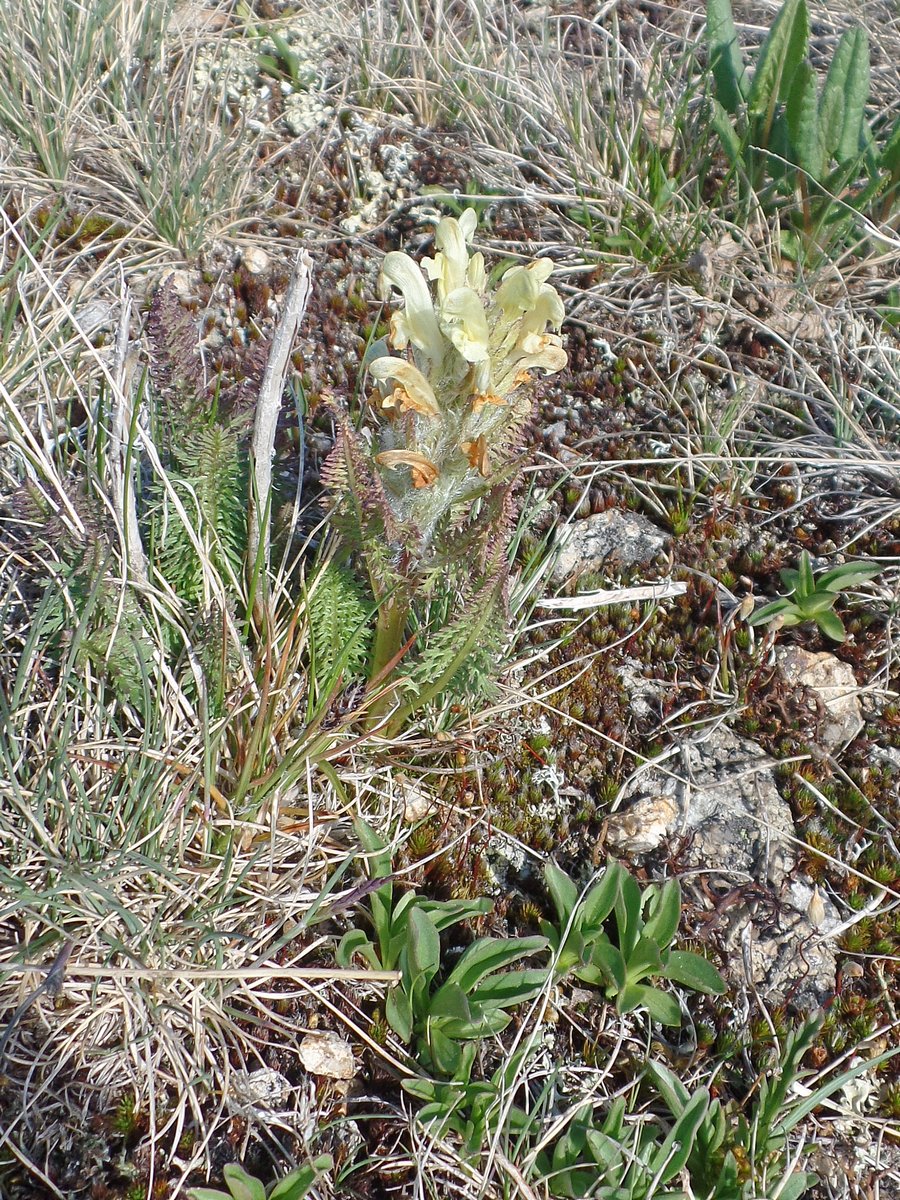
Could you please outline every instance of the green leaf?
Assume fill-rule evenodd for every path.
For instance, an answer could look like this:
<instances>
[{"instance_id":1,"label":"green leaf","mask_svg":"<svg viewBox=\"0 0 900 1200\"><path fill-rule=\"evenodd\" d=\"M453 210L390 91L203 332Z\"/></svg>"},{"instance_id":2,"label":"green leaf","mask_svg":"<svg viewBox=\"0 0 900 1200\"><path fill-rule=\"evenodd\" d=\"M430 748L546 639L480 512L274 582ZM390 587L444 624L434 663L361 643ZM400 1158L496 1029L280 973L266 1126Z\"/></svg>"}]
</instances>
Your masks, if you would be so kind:
<instances>
[{"instance_id":1,"label":"green leaf","mask_svg":"<svg viewBox=\"0 0 900 1200\"><path fill-rule=\"evenodd\" d=\"M693 1096L663 1142L652 1157L648 1167L649 1172L663 1184L667 1182L680 1172L690 1156L698 1130L702 1123L710 1104L710 1097L707 1088L701 1088Z\"/></svg>"},{"instance_id":2,"label":"green leaf","mask_svg":"<svg viewBox=\"0 0 900 1200\"><path fill-rule=\"evenodd\" d=\"M458 1072L462 1057L462 1052L460 1046L439 1028L433 1027L429 1029L428 1046L435 1070L441 1075L452 1078Z\"/></svg>"},{"instance_id":3,"label":"green leaf","mask_svg":"<svg viewBox=\"0 0 900 1200\"><path fill-rule=\"evenodd\" d=\"M505 1008L527 1002L540 993L546 985L549 972L544 969L534 969L499 973L481 982L474 993L474 1000L484 1008L500 1007Z\"/></svg>"},{"instance_id":4,"label":"green leaf","mask_svg":"<svg viewBox=\"0 0 900 1200\"><path fill-rule=\"evenodd\" d=\"M649 975L663 973L663 963L659 946L653 939L642 935L626 961L626 978L629 983L635 983Z\"/></svg>"},{"instance_id":5,"label":"green leaf","mask_svg":"<svg viewBox=\"0 0 900 1200\"><path fill-rule=\"evenodd\" d=\"M525 938L482 938L468 947L448 977L446 982L458 984L464 992L471 993L478 983L488 975L501 970L515 961L547 948L547 939L539 935Z\"/></svg>"},{"instance_id":6,"label":"green leaf","mask_svg":"<svg viewBox=\"0 0 900 1200\"><path fill-rule=\"evenodd\" d=\"M567 925L578 903L579 895L579 890L574 881L551 860L547 860L544 869L544 879L552 900L561 929ZM573 929L578 926L573 921Z\"/></svg>"},{"instance_id":7,"label":"green leaf","mask_svg":"<svg viewBox=\"0 0 900 1200\"><path fill-rule=\"evenodd\" d=\"M830 569L819 576L817 580L817 590L822 590L835 592L854 587L862 583L870 581L879 575L883 568L879 563L851 562Z\"/></svg>"},{"instance_id":8,"label":"green leaf","mask_svg":"<svg viewBox=\"0 0 900 1200\"><path fill-rule=\"evenodd\" d=\"M601 879L591 887L584 898L580 923L583 930L598 930L615 906L617 894L621 883L621 878L624 873L623 869L618 863L608 862Z\"/></svg>"},{"instance_id":9,"label":"green leaf","mask_svg":"<svg viewBox=\"0 0 900 1200\"><path fill-rule=\"evenodd\" d=\"M807 7L804 0L786 0L773 24L760 53L747 99L748 110L752 116L765 116L770 128L776 104L785 101L793 76L801 62L806 58L809 32ZM768 128L762 143L763 149L768 143Z\"/></svg>"},{"instance_id":10,"label":"green leaf","mask_svg":"<svg viewBox=\"0 0 900 1200\"><path fill-rule=\"evenodd\" d=\"M667 1067L663 1064L649 1059L646 1066L647 1072L673 1117L679 1117L686 1107L690 1100L690 1093L678 1077Z\"/></svg>"},{"instance_id":11,"label":"green leaf","mask_svg":"<svg viewBox=\"0 0 900 1200\"><path fill-rule=\"evenodd\" d=\"M188 1191L188 1200L234 1200L231 1195L220 1190L202 1187L198 1188L193 1188Z\"/></svg>"},{"instance_id":12,"label":"green leaf","mask_svg":"<svg viewBox=\"0 0 900 1200\"><path fill-rule=\"evenodd\" d=\"M385 1002L385 1017L390 1027L404 1043L410 1044L413 1034L413 1013L409 995L399 984L395 984L387 992Z\"/></svg>"},{"instance_id":13,"label":"green leaf","mask_svg":"<svg viewBox=\"0 0 900 1200\"><path fill-rule=\"evenodd\" d=\"M780 577L786 589L792 593L796 592L799 584L800 574L798 570L791 568L784 568L779 573Z\"/></svg>"},{"instance_id":14,"label":"green leaf","mask_svg":"<svg viewBox=\"0 0 900 1200\"><path fill-rule=\"evenodd\" d=\"M493 902L484 896L475 900L429 901L419 901L419 906L431 919L436 929L440 932L464 920L471 920L491 912L493 908Z\"/></svg>"},{"instance_id":15,"label":"green leaf","mask_svg":"<svg viewBox=\"0 0 900 1200\"><path fill-rule=\"evenodd\" d=\"M354 956L358 953L375 970L381 969L382 965L375 948L365 932L359 929L350 929L340 940L335 955L338 966L345 969L351 967Z\"/></svg>"},{"instance_id":16,"label":"green leaf","mask_svg":"<svg viewBox=\"0 0 900 1200\"><path fill-rule=\"evenodd\" d=\"M894 1057L900 1050L896 1047L856 1065L832 1079L795 1105L789 1105L785 1114L775 1121L772 1128L774 1133L785 1135L826 1099L853 1079L867 1072L873 1072L883 1063Z\"/></svg>"},{"instance_id":17,"label":"green leaf","mask_svg":"<svg viewBox=\"0 0 900 1200\"><path fill-rule=\"evenodd\" d=\"M623 872L621 883L616 899L615 907L619 948L627 961L639 938L641 929L641 891L635 879L628 872Z\"/></svg>"},{"instance_id":18,"label":"green leaf","mask_svg":"<svg viewBox=\"0 0 900 1200\"><path fill-rule=\"evenodd\" d=\"M792 1173L786 1183L776 1188L773 1194L777 1194L780 1200L801 1200L818 1183L819 1179L817 1175L800 1171Z\"/></svg>"},{"instance_id":19,"label":"green leaf","mask_svg":"<svg viewBox=\"0 0 900 1200\"><path fill-rule=\"evenodd\" d=\"M821 139L817 94L816 76L812 67L806 62L802 62L796 71L787 101L785 114L792 151L792 160L815 181L820 181L824 173L825 163L825 154Z\"/></svg>"},{"instance_id":20,"label":"green leaf","mask_svg":"<svg viewBox=\"0 0 900 1200\"><path fill-rule=\"evenodd\" d=\"M653 906L651 914L644 925L642 936L653 940L661 950L665 950L672 942L677 931L681 913L681 890L677 879L670 879L662 888Z\"/></svg>"},{"instance_id":21,"label":"green leaf","mask_svg":"<svg viewBox=\"0 0 900 1200\"><path fill-rule=\"evenodd\" d=\"M735 28L730 0L707 0L706 10L707 18L706 38L709 52L709 59L715 83L716 97L725 110L732 115L737 114L750 89Z\"/></svg>"},{"instance_id":22,"label":"green leaf","mask_svg":"<svg viewBox=\"0 0 900 1200\"><path fill-rule=\"evenodd\" d=\"M671 951L663 974L672 981L701 992L713 995L723 995L727 989L725 982L716 968L703 956L692 952L675 950Z\"/></svg>"},{"instance_id":23,"label":"green leaf","mask_svg":"<svg viewBox=\"0 0 900 1200\"><path fill-rule=\"evenodd\" d=\"M796 591L796 596L798 600L804 599L812 594L815 590L815 585L810 556L805 549L801 554L798 571L798 581Z\"/></svg>"},{"instance_id":24,"label":"green leaf","mask_svg":"<svg viewBox=\"0 0 900 1200\"><path fill-rule=\"evenodd\" d=\"M268 1200L302 1200L321 1174L333 1168L334 1161L331 1155L326 1154L318 1157L311 1162L294 1170L277 1183L269 1195Z\"/></svg>"},{"instance_id":25,"label":"green leaf","mask_svg":"<svg viewBox=\"0 0 900 1200\"><path fill-rule=\"evenodd\" d=\"M840 618L834 612L826 611L816 615L815 620L817 625L824 634L835 642L843 642L846 637L846 630Z\"/></svg>"},{"instance_id":26,"label":"green leaf","mask_svg":"<svg viewBox=\"0 0 900 1200\"><path fill-rule=\"evenodd\" d=\"M831 609L837 600L837 593L819 590L797 602L797 608L804 618L815 618L818 614Z\"/></svg>"},{"instance_id":27,"label":"green leaf","mask_svg":"<svg viewBox=\"0 0 900 1200\"><path fill-rule=\"evenodd\" d=\"M744 155L744 145L727 112L717 100L713 99L711 103L711 123L729 163L732 168L738 167L742 163Z\"/></svg>"},{"instance_id":28,"label":"green leaf","mask_svg":"<svg viewBox=\"0 0 900 1200\"><path fill-rule=\"evenodd\" d=\"M782 598L771 602L756 610L748 619L748 625L755 626L770 622L776 618L787 614L795 609L794 601Z\"/></svg>"},{"instance_id":29,"label":"green leaf","mask_svg":"<svg viewBox=\"0 0 900 1200\"><path fill-rule=\"evenodd\" d=\"M667 1026L681 1026L681 1011L677 1000L672 996L652 986L640 984L628 984L616 999L616 1010L621 1013L632 1011L637 1008L645 1008L653 1019Z\"/></svg>"},{"instance_id":30,"label":"green leaf","mask_svg":"<svg viewBox=\"0 0 900 1200\"><path fill-rule=\"evenodd\" d=\"M591 956L591 963L600 969L609 982L609 986L619 993L626 985L626 966L622 953L608 942L598 942L593 946ZM581 977L581 973L575 973Z\"/></svg>"},{"instance_id":31,"label":"green leaf","mask_svg":"<svg viewBox=\"0 0 900 1200\"><path fill-rule=\"evenodd\" d=\"M858 158L862 146L865 121L865 109L869 98L870 84L870 65L867 33L861 26L844 32L834 58L843 52L847 59L847 64L843 87L843 120L840 129L840 137L832 155L839 164L851 162Z\"/></svg>"},{"instance_id":32,"label":"green leaf","mask_svg":"<svg viewBox=\"0 0 900 1200\"><path fill-rule=\"evenodd\" d=\"M415 907L410 912L408 929L409 935L407 961L410 990L418 985L420 980L430 983L440 967L440 938L433 921L421 908Z\"/></svg>"},{"instance_id":33,"label":"green leaf","mask_svg":"<svg viewBox=\"0 0 900 1200\"><path fill-rule=\"evenodd\" d=\"M229 1164L224 1167L223 1176L234 1200L266 1200L266 1193L264 1185L256 1178L250 1175L238 1164Z\"/></svg>"}]
</instances>

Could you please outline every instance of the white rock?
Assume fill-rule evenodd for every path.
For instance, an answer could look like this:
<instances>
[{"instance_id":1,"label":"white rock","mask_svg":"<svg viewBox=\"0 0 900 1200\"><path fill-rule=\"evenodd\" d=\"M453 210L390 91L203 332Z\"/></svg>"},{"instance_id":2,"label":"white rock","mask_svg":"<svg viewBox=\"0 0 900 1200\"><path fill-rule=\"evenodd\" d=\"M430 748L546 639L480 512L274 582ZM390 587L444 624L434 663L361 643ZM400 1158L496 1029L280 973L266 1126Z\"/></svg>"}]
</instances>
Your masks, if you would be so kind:
<instances>
[{"instance_id":1,"label":"white rock","mask_svg":"<svg viewBox=\"0 0 900 1200\"><path fill-rule=\"evenodd\" d=\"M825 715L823 720L818 723L818 737L823 748L830 751L841 748L858 736L864 726L859 696L859 687L851 667L828 652L812 653L797 646L778 648L777 661L782 675L788 684L805 686L813 693L822 705Z\"/></svg>"},{"instance_id":2,"label":"white rock","mask_svg":"<svg viewBox=\"0 0 900 1200\"><path fill-rule=\"evenodd\" d=\"M328 1031L307 1034L302 1040L299 1047L299 1057L304 1068L312 1074L339 1080L349 1080L354 1077L356 1070L352 1047L336 1033Z\"/></svg>"},{"instance_id":3,"label":"white rock","mask_svg":"<svg viewBox=\"0 0 900 1200\"><path fill-rule=\"evenodd\" d=\"M614 814L607 823L607 840L621 854L629 856L647 854L659 847L674 830L679 818L679 807L673 797L661 794L639 798L626 812Z\"/></svg>"},{"instance_id":4,"label":"white rock","mask_svg":"<svg viewBox=\"0 0 900 1200\"><path fill-rule=\"evenodd\" d=\"M277 1109L286 1103L292 1089L289 1079L270 1067L263 1067L250 1072L242 1070L234 1072L230 1094L230 1099L240 1106L251 1108Z\"/></svg>"},{"instance_id":5,"label":"white rock","mask_svg":"<svg viewBox=\"0 0 900 1200\"><path fill-rule=\"evenodd\" d=\"M270 264L270 257L261 247L253 246L247 248L242 255L242 264L248 272L255 275L264 273L268 268Z\"/></svg>"}]
</instances>

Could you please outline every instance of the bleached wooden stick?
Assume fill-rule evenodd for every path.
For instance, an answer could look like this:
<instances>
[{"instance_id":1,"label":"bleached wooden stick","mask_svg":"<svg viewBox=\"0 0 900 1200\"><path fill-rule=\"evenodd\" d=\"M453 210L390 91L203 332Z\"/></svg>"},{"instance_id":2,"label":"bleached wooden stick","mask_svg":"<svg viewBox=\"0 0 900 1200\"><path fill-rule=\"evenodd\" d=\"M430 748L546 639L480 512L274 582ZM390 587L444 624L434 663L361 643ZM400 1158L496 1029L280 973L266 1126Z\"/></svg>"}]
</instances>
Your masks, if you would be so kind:
<instances>
[{"instance_id":1,"label":"bleached wooden stick","mask_svg":"<svg viewBox=\"0 0 900 1200\"><path fill-rule=\"evenodd\" d=\"M537 601L537 607L562 611L576 611L622 603L630 603L638 601L667 599L685 594L687 587L686 582L667 582L619 589L604 589L584 593L571 597L552 597Z\"/></svg>"},{"instance_id":2,"label":"bleached wooden stick","mask_svg":"<svg viewBox=\"0 0 900 1200\"><path fill-rule=\"evenodd\" d=\"M129 335L132 299L123 281L120 314L117 332L113 376L113 412L112 416L110 466L112 499L123 532L129 575L138 583L146 584L148 576L146 559L138 521L134 480L135 461L131 453L131 434L134 415L134 398L132 385L134 360Z\"/></svg>"},{"instance_id":3,"label":"bleached wooden stick","mask_svg":"<svg viewBox=\"0 0 900 1200\"><path fill-rule=\"evenodd\" d=\"M272 464L277 423L292 345L307 305L311 289L312 261L308 253L302 250L297 255L285 300L283 313L276 327L257 403L251 447L251 465L254 490L250 500L247 567L250 576L259 571L257 590L267 577L270 553L270 515L272 484Z\"/></svg>"}]
</instances>

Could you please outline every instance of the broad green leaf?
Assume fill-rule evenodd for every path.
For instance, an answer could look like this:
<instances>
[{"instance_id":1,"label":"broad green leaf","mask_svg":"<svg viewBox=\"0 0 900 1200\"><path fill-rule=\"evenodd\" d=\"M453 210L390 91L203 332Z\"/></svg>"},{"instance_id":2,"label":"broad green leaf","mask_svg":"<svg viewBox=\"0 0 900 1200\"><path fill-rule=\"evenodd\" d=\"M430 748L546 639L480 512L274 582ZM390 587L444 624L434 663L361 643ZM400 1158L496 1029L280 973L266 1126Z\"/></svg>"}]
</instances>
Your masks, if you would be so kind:
<instances>
[{"instance_id":1,"label":"broad green leaf","mask_svg":"<svg viewBox=\"0 0 900 1200\"><path fill-rule=\"evenodd\" d=\"M672 996L652 986L641 984L628 984L617 999L616 1006L620 1013L628 1012L640 1007L645 1008L653 1019L666 1026L681 1026L681 1011L677 1000Z\"/></svg>"},{"instance_id":2,"label":"broad green leaf","mask_svg":"<svg viewBox=\"0 0 900 1200\"><path fill-rule=\"evenodd\" d=\"M711 122L714 130L719 139L726 157L733 168L738 166L742 163L744 155L744 148L742 140L738 134L729 115L717 99L713 99L711 105Z\"/></svg>"},{"instance_id":3,"label":"broad green leaf","mask_svg":"<svg viewBox=\"0 0 900 1200\"><path fill-rule=\"evenodd\" d=\"M812 594L815 590L815 585L810 556L805 549L801 554L798 570L798 581L796 591L797 600L801 600Z\"/></svg>"},{"instance_id":4,"label":"broad green leaf","mask_svg":"<svg viewBox=\"0 0 900 1200\"><path fill-rule=\"evenodd\" d=\"M802 62L795 73L786 104L786 118L791 147L791 159L816 182L820 181L824 173L825 157L819 123L816 77L814 70L807 62Z\"/></svg>"},{"instance_id":5,"label":"broad green leaf","mask_svg":"<svg viewBox=\"0 0 900 1200\"><path fill-rule=\"evenodd\" d=\"M454 1076L458 1070L461 1060L461 1050L458 1044L437 1027L429 1029L428 1046L435 1069L439 1074L449 1077Z\"/></svg>"},{"instance_id":6,"label":"broad green leaf","mask_svg":"<svg viewBox=\"0 0 900 1200\"><path fill-rule=\"evenodd\" d=\"M717 969L703 956L692 952L675 950L670 953L664 973L666 977L675 982L706 994L721 995L725 993L726 985Z\"/></svg>"},{"instance_id":7,"label":"broad green leaf","mask_svg":"<svg viewBox=\"0 0 900 1200\"><path fill-rule=\"evenodd\" d=\"M707 0L706 10L707 18L706 38L709 51L709 59L715 83L716 97L726 111L736 116L747 95L749 84L735 28L730 0Z\"/></svg>"},{"instance_id":8,"label":"broad green leaf","mask_svg":"<svg viewBox=\"0 0 900 1200\"><path fill-rule=\"evenodd\" d=\"M609 943L596 943L591 950L591 963L601 970L609 985L616 991L620 991L626 986L626 972L625 961L621 952ZM579 977L583 977L582 973L578 973Z\"/></svg>"},{"instance_id":9,"label":"broad green leaf","mask_svg":"<svg viewBox=\"0 0 900 1200\"><path fill-rule=\"evenodd\" d=\"M410 999L406 991L399 985L393 985L387 992L385 1002L385 1017L391 1028L404 1043L410 1044L413 1034L413 1015Z\"/></svg>"},{"instance_id":10,"label":"broad green leaf","mask_svg":"<svg viewBox=\"0 0 900 1200\"><path fill-rule=\"evenodd\" d=\"M647 1072L673 1117L679 1117L690 1100L690 1093L678 1077L664 1064L652 1060L647 1062Z\"/></svg>"},{"instance_id":11,"label":"broad green leaf","mask_svg":"<svg viewBox=\"0 0 900 1200\"><path fill-rule=\"evenodd\" d=\"M256 1178L250 1175L241 1167L237 1164L229 1164L223 1168L223 1177L234 1200L266 1200L266 1193L264 1185Z\"/></svg>"},{"instance_id":12,"label":"broad green leaf","mask_svg":"<svg viewBox=\"0 0 900 1200\"><path fill-rule=\"evenodd\" d=\"M830 610L834 605L837 599L837 593L818 590L797 602L797 610L806 618L815 618L818 614Z\"/></svg>"},{"instance_id":13,"label":"broad green leaf","mask_svg":"<svg viewBox=\"0 0 900 1200\"><path fill-rule=\"evenodd\" d=\"M447 1089L453 1089L457 1091L458 1099L462 1097L463 1091L462 1085L456 1085L437 1083L430 1079L416 1077L400 1080L403 1090L424 1102L444 1102Z\"/></svg>"},{"instance_id":14,"label":"broad green leaf","mask_svg":"<svg viewBox=\"0 0 900 1200\"><path fill-rule=\"evenodd\" d=\"M747 99L748 111L754 116L766 118L769 128L765 129L764 149L766 144L776 104L785 101L795 72L802 61L806 58L809 32L807 7L804 0L786 0L783 6L777 15L760 53Z\"/></svg>"},{"instance_id":15,"label":"broad green leaf","mask_svg":"<svg viewBox=\"0 0 900 1200\"><path fill-rule=\"evenodd\" d=\"M269 1200L302 1200L321 1174L332 1169L334 1162L332 1156L326 1154L318 1157L310 1163L296 1169L277 1183L269 1195Z\"/></svg>"},{"instance_id":16,"label":"broad green leaf","mask_svg":"<svg viewBox=\"0 0 900 1200\"><path fill-rule=\"evenodd\" d=\"M848 63L844 85L844 108L840 139L834 151L834 157L838 163L852 162L858 157L862 146L865 120L865 109L869 98L870 84L870 69L868 39L865 29L858 27L843 33L836 56L846 41L848 45Z\"/></svg>"},{"instance_id":17,"label":"broad green leaf","mask_svg":"<svg viewBox=\"0 0 900 1200\"><path fill-rule=\"evenodd\" d=\"M695 1093L650 1161L648 1169L654 1178L658 1178L660 1183L666 1183L680 1172L690 1155L698 1129L703 1121L710 1103L710 1096L707 1088L701 1088Z\"/></svg>"},{"instance_id":18,"label":"broad green leaf","mask_svg":"<svg viewBox=\"0 0 900 1200\"><path fill-rule=\"evenodd\" d=\"M671 879L665 883L659 893L650 915L644 925L642 936L653 940L660 949L664 950L670 945L676 934L681 914L681 890L677 879Z\"/></svg>"},{"instance_id":19,"label":"broad green leaf","mask_svg":"<svg viewBox=\"0 0 900 1200\"><path fill-rule=\"evenodd\" d=\"M417 906L410 911L408 930L409 940L407 953L409 981L413 987L421 979L429 983L440 967L440 938L432 919Z\"/></svg>"},{"instance_id":20,"label":"broad green leaf","mask_svg":"<svg viewBox=\"0 0 900 1200\"><path fill-rule=\"evenodd\" d=\"M843 642L846 637L846 630L840 618L833 612L827 611L818 614L815 618L816 623L822 632L828 637L836 642Z\"/></svg>"},{"instance_id":21,"label":"broad green leaf","mask_svg":"<svg viewBox=\"0 0 900 1200\"><path fill-rule=\"evenodd\" d=\"M799 583L800 575L798 570L791 568L784 568L779 573L780 577L786 589L792 593L796 592Z\"/></svg>"},{"instance_id":22,"label":"broad green leaf","mask_svg":"<svg viewBox=\"0 0 900 1200\"><path fill-rule=\"evenodd\" d=\"M820 575L817 581L817 590L836 591L854 587L864 582L868 582L876 577L881 573L883 568L879 563L851 562L830 569Z\"/></svg>"},{"instance_id":23,"label":"broad green leaf","mask_svg":"<svg viewBox=\"0 0 900 1200\"><path fill-rule=\"evenodd\" d=\"M483 897L475 900L433 901L419 901L419 907L429 915L436 929L440 932L464 920L471 920L491 912L494 904L489 898Z\"/></svg>"},{"instance_id":24,"label":"broad green leaf","mask_svg":"<svg viewBox=\"0 0 900 1200\"><path fill-rule=\"evenodd\" d=\"M544 878L553 903L560 926L565 927L576 907L580 894L577 886L572 879L551 860L548 860L544 868Z\"/></svg>"},{"instance_id":25,"label":"broad green leaf","mask_svg":"<svg viewBox=\"0 0 900 1200\"><path fill-rule=\"evenodd\" d=\"M499 973L482 981L475 990L473 997L474 1001L484 1008L499 1007L505 1008L531 1000L541 992L546 985L549 971L542 969L534 969Z\"/></svg>"},{"instance_id":26,"label":"broad green leaf","mask_svg":"<svg viewBox=\"0 0 900 1200\"><path fill-rule=\"evenodd\" d=\"M371 879L390 875L392 870L390 851L380 835L362 818L357 818L354 822L354 830L361 845L366 854L366 862L367 872Z\"/></svg>"},{"instance_id":27,"label":"broad green leaf","mask_svg":"<svg viewBox=\"0 0 900 1200\"><path fill-rule=\"evenodd\" d=\"M448 1017L437 1018L429 1025L430 1035L438 1030L448 1038L464 1040L478 1039L495 1035L503 1031L511 1021L511 1016L504 1010L499 1008L483 1009L476 1001L471 1004L471 1016L467 1019Z\"/></svg>"},{"instance_id":28,"label":"broad green leaf","mask_svg":"<svg viewBox=\"0 0 900 1200\"><path fill-rule=\"evenodd\" d=\"M749 626L755 626L769 622L780 616L784 616L794 609L794 601L783 598L771 602L756 610L748 619Z\"/></svg>"},{"instance_id":29,"label":"broad green leaf","mask_svg":"<svg viewBox=\"0 0 900 1200\"><path fill-rule=\"evenodd\" d=\"M800 1171L792 1173L786 1184L774 1188L773 1194L777 1194L779 1200L799 1200L807 1195L819 1181L819 1177L814 1174Z\"/></svg>"},{"instance_id":30,"label":"broad green leaf","mask_svg":"<svg viewBox=\"0 0 900 1200\"><path fill-rule=\"evenodd\" d=\"M447 978L448 983L457 983L465 993L471 993L479 982L488 975L502 970L516 960L545 949L547 945L547 939L540 936L521 938L482 938L469 946Z\"/></svg>"},{"instance_id":31,"label":"broad green leaf","mask_svg":"<svg viewBox=\"0 0 900 1200\"><path fill-rule=\"evenodd\" d=\"M826 155L829 160L835 157L843 132L846 100L845 95L853 48L851 39L847 30L840 40L831 61L824 85L819 105L820 126Z\"/></svg>"},{"instance_id":32,"label":"broad green leaf","mask_svg":"<svg viewBox=\"0 0 900 1200\"><path fill-rule=\"evenodd\" d=\"M630 955L639 938L641 929L641 891L635 879L627 872L623 872L615 906L619 947L626 960Z\"/></svg>"},{"instance_id":33,"label":"broad green leaf","mask_svg":"<svg viewBox=\"0 0 900 1200\"><path fill-rule=\"evenodd\" d=\"M626 961L626 980L631 983L637 983L649 975L663 973L663 962L659 946L653 939L642 935Z\"/></svg>"},{"instance_id":34,"label":"broad green leaf","mask_svg":"<svg viewBox=\"0 0 900 1200\"><path fill-rule=\"evenodd\" d=\"M616 897L624 870L618 863L608 862L601 879L589 889L584 899L581 914L581 927L586 931L599 928L615 907Z\"/></svg>"},{"instance_id":35,"label":"broad green leaf","mask_svg":"<svg viewBox=\"0 0 900 1200\"><path fill-rule=\"evenodd\" d=\"M455 983L448 981L433 995L428 1006L429 1019L434 1020L445 1018L466 1021L470 1020L472 1011L466 993Z\"/></svg>"},{"instance_id":36,"label":"broad green leaf","mask_svg":"<svg viewBox=\"0 0 900 1200\"><path fill-rule=\"evenodd\" d=\"M382 965L374 945L364 931L360 929L351 929L344 934L337 947L335 955L338 966L345 969L351 967L354 956L358 953L375 970L381 969Z\"/></svg>"},{"instance_id":37,"label":"broad green leaf","mask_svg":"<svg viewBox=\"0 0 900 1200\"><path fill-rule=\"evenodd\" d=\"M193 1188L188 1191L188 1200L233 1200L232 1194L216 1189L201 1187L199 1188Z\"/></svg>"}]
</instances>

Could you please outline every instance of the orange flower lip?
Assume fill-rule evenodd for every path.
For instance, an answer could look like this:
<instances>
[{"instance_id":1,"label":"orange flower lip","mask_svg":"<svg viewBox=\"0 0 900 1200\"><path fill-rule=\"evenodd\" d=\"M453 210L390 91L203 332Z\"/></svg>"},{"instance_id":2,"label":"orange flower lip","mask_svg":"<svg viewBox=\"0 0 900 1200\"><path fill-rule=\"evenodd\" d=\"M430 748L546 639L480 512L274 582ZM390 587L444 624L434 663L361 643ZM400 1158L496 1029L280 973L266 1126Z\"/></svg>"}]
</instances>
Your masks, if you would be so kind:
<instances>
[{"instance_id":1,"label":"orange flower lip","mask_svg":"<svg viewBox=\"0 0 900 1200\"><path fill-rule=\"evenodd\" d=\"M381 452L375 456L377 462L389 469L399 469L403 467L410 467L413 485L416 489L430 486L438 478L439 470L427 457L417 452L397 450Z\"/></svg>"}]
</instances>

